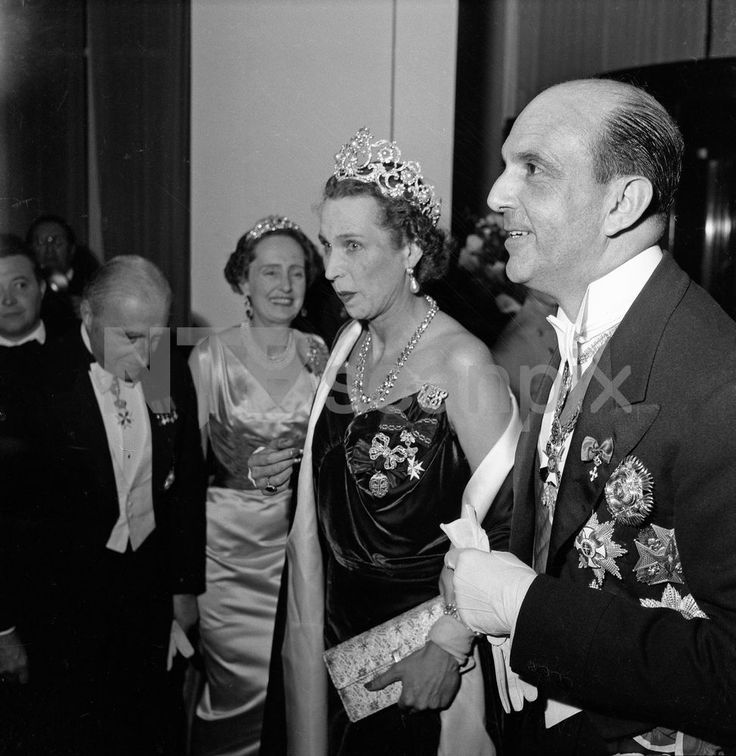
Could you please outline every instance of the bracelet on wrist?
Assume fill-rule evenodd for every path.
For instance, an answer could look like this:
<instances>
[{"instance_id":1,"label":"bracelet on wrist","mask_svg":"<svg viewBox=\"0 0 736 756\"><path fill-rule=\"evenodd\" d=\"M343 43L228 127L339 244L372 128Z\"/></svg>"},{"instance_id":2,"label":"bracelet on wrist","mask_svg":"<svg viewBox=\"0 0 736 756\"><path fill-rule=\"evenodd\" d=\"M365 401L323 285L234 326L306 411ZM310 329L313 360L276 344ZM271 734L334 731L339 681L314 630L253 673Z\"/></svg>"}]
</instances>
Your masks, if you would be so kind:
<instances>
[{"instance_id":1,"label":"bracelet on wrist","mask_svg":"<svg viewBox=\"0 0 736 756\"><path fill-rule=\"evenodd\" d=\"M475 636L481 636L485 634L474 630L466 624L460 616L456 604L453 602L445 602L443 610L443 614L452 617L466 628L470 632Z\"/></svg>"}]
</instances>

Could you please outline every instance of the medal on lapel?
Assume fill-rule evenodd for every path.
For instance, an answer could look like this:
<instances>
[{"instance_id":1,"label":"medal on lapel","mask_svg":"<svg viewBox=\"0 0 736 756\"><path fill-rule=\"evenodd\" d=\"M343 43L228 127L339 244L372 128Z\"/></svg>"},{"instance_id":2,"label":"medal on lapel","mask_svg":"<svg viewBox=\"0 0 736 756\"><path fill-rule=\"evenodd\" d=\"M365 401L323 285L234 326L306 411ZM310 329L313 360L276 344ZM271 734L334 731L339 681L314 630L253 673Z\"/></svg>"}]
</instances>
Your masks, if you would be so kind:
<instances>
[{"instance_id":1,"label":"medal on lapel","mask_svg":"<svg viewBox=\"0 0 736 756\"><path fill-rule=\"evenodd\" d=\"M116 418L119 425L124 428L131 427L133 418L125 400L121 398L121 389L118 377L114 376L110 386L110 390L113 395L114 401L114 405L116 409Z\"/></svg>"},{"instance_id":2,"label":"medal on lapel","mask_svg":"<svg viewBox=\"0 0 736 756\"><path fill-rule=\"evenodd\" d=\"M560 392L556 403L551 425L549 438L545 446L545 453L547 457L547 479L545 483L542 498L543 505L552 513L554 512L558 490L561 478L561 465L567 437L574 430L580 411L580 405L576 406L566 420L562 421L562 415L572 384L572 378L568 363L566 363L563 370Z\"/></svg>"},{"instance_id":3,"label":"medal on lapel","mask_svg":"<svg viewBox=\"0 0 736 756\"><path fill-rule=\"evenodd\" d=\"M594 466L588 473L590 481L593 483L598 476L598 468L604 463L609 464L611 459L614 447L612 437L607 437L600 445L592 436L586 436L582 442L581 451L581 461L586 462L592 461Z\"/></svg>"}]
</instances>

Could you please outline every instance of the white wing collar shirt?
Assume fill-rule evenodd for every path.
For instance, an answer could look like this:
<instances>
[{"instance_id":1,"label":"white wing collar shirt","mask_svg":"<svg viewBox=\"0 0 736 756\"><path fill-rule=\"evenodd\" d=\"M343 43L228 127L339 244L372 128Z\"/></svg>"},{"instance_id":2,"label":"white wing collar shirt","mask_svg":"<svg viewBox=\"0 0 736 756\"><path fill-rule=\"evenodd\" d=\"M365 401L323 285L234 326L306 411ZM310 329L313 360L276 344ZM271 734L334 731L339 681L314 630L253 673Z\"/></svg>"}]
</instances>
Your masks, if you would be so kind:
<instances>
[{"instance_id":1,"label":"white wing collar shirt","mask_svg":"<svg viewBox=\"0 0 736 756\"><path fill-rule=\"evenodd\" d=\"M555 330L561 357L559 369L548 398L538 441L540 468L548 467L546 443L550 436L555 407L560 391L566 364L571 377L571 385L573 389L585 369L590 366L596 354L606 343L622 320L660 262L663 254L659 246L651 246L604 276L590 283L583 298L576 320L572 322L561 308L547 319ZM572 433L568 433L557 465L560 477L564 468ZM554 512L550 508L549 515L551 521Z\"/></svg>"},{"instance_id":2,"label":"white wing collar shirt","mask_svg":"<svg viewBox=\"0 0 736 756\"><path fill-rule=\"evenodd\" d=\"M129 544L136 551L155 527L152 493L152 439L149 418L141 382L134 383L118 379L96 362L90 364L90 378L103 420L114 470L118 496L119 516L107 542L107 548L123 554ZM87 349L92 352L86 329L81 325L82 339Z\"/></svg>"}]
</instances>

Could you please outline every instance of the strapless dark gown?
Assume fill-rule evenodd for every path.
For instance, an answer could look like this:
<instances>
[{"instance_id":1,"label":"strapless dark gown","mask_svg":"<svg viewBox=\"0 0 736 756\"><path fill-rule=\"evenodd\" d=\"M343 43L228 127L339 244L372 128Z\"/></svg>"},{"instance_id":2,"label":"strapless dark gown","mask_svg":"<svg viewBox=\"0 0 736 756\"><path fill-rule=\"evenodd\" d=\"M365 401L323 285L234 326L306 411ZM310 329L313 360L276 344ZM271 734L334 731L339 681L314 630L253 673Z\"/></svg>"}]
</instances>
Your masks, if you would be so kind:
<instances>
[{"instance_id":1,"label":"strapless dark gown","mask_svg":"<svg viewBox=\"0 0 736 756\"><path fill-rule=\"evenodd\" d=\"M326 561L325 647L330 647L387 620L439 594L438 579L449 543L439 525L459 517L462 494L471 471L446 414L443 393L431 386L377 410L355 415L349 402L344 371L339 374L314 431L313 452L316 499ZM403 716L395 705L356 723L350 723L334 690L330 694L330 753L342 756L364 754L436 754L439 738L439 715L433 712Z\"/></svg>"}]
</instances>

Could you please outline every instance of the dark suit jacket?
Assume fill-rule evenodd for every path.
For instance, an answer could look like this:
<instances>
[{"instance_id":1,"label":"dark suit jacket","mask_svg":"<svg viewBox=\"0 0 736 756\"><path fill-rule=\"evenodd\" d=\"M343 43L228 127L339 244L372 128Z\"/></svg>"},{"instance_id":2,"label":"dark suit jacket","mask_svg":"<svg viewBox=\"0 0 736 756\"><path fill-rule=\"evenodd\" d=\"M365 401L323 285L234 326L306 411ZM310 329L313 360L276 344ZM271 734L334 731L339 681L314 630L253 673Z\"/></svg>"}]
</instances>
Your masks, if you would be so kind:
<instances>
[{"instance_id":1,"label":"dark suit jacket","mask_svg":"<svg viewBox=\"0 0 736 756\"><path fill-rule=\"evenodd\" d=\"M721 745L736 742L736 423L736 326L704 291L694 284L666 254L603 352L598 366L602 381L594 377L583 401L560 485L550 543L547 572L534 581L522 605L513 642L512 667L544 695L568 701L584 709L595 731L607 738L646 731L655 725L667 726ZM536 447L546 394L527 421L517 452L510 551L531 564L534 538ZM652 478L653 507L643 522L629 523L614 518L616 492L604 489L621 462L635 456ZM683 581L654 582L642 569L636 539L646 540L642 531L652 524L674 532ZM584 525L595 526L594 514L599 525L612 524L613 531L595 530L602 557L611 556L599 590L590 587L595 573L574 543ZM690 595L709 619L687 619L677 610L644 607L642 600L660 601L670 584L684 598ZM613 440L613 456L591 480L592 462L580 459L584 437ZM605 383L618 389L606 393ZM554 738L554 727L544 737Z\"/></svg>"},{"instance_id":2,"label":"dark suit jacket","mask_svg":"<svg viewBox=\"0 0 736 756\"><path fill-rule=\"evenodd\" d=\"M6 581L0 580L0 591L21 593L22 601L2 601L6 625L15 624L28 651L32 682L15 693L15 703L0 701L0 752L6 742L22 744L18 753L158 753L176 741L175 681L166 674L166 657L172 614L172 593L197 594L204 590L206 481L197 419L196 398L188 367L177 355L171 355L166 385L143 381L151 430L152 490L156 528L137 550L118 554L105 547L119 514L118 493L104 425L89 373L91 356L82 343L78 326L45 350L44 376L34 417L39 442L11 514L13 552ZM27 492L41 484L44 493L29 500ZM152 364L160 364L161 355L153 355Z\"/></svg>"},{"instance_id":3,"label":"dark suit jacket","mask_svg":"<svg viewBox=\"0 0 736 756\"><path fill-rule=\"evenodd\" d=\"M204 590L206 477L197 420L196 397L188 367L172 350L170 357L170 396L153 395L144 379L144 385L152 438L152 489L157 538L164 553L167 589L171 594L180 593L198 594ZM119 514L117 488L104 425L89 374L92 357L84 345L78 330L74 329L56 342L50 353L48 378L50 405L51 438L67 516L74 533L71 547L78 552L94 553L103 550ZM170 423L162 411L168 409L169 397L176 412L176 419Z\"/></svg>"},{"instance_id":4,"label":"dark suit jacket","mask_svg":"<svg viewBox=\"0 0 736 756\"><path fill-rule=\"evenodd\" d=\"M29 535L33 544L41 535L34 525L45 498L47 479L37 473L44 458L40 446L39 430L43 422L41 385L45 367L43 346L34 341L15 347L0 347L0 630L15 625L24 598L23 594L29 587L27 565L37 557L24 554L24 535Z\"/></svg>"}]
</instances>

